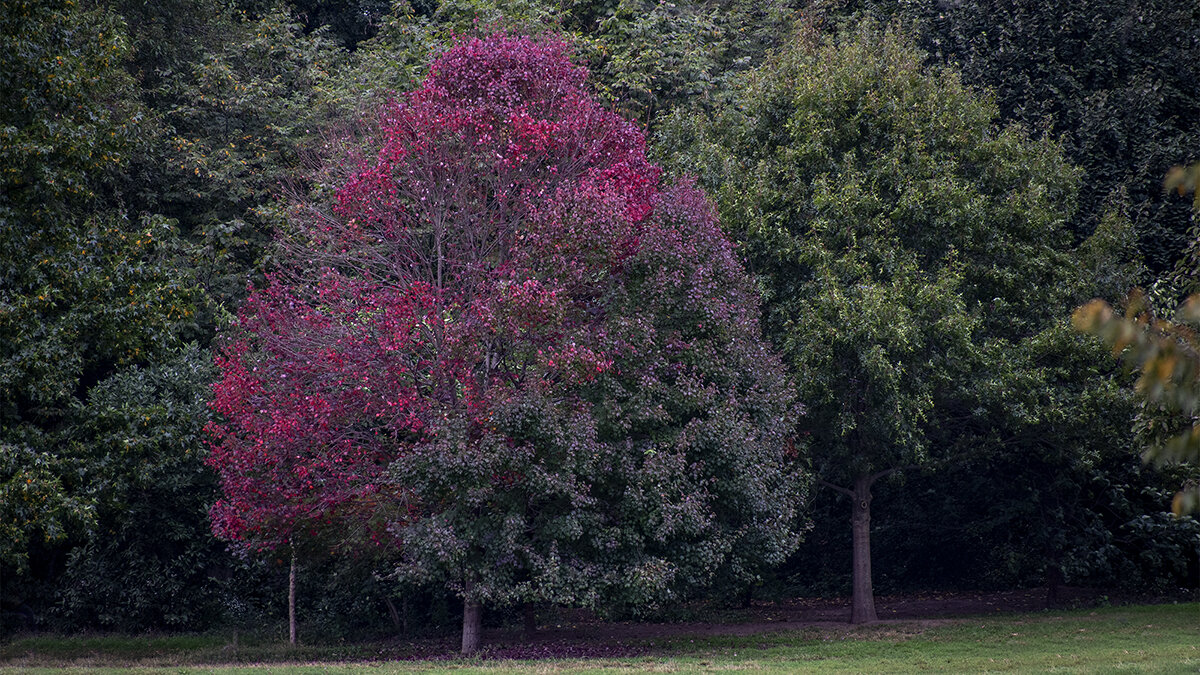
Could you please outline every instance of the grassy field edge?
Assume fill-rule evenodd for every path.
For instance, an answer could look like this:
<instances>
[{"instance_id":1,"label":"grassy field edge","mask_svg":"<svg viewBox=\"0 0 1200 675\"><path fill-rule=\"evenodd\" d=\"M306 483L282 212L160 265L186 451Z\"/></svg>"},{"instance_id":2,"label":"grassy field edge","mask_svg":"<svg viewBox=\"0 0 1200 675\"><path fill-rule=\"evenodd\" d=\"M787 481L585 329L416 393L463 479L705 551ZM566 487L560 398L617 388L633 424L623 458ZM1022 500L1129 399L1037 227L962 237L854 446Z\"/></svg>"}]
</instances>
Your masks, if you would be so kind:
<instances>
[{"instance_id":1,"label":"grassy field edge","mask_svg":"<svg viewBox=\"0 0 1200 675\"><path fill-rule=\"evenodd\" d=\"M758 672L1138 672L1171 673L1200 672L1200 602L1043 612L934 621L899 621L860 627L825 626L733 636L705 637L673 636L631 646L641 653L597 658L495 659L489 651L473 659L446 658L406 661L412 654L403 643L292 646L275 643L233 644L228 635L21 637L0 645L0 670L34 673L264 673L390 673L705 672L743 670Z\"/></svg>"}]
</instances>

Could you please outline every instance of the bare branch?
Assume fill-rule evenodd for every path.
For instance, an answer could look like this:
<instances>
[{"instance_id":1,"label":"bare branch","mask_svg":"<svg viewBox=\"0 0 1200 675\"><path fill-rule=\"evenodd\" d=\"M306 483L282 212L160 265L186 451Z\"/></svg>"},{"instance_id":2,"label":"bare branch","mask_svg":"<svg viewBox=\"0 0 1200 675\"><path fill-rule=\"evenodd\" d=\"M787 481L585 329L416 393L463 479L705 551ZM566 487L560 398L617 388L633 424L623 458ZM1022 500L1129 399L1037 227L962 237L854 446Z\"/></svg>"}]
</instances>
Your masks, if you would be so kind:
<instances>
[{"instance_id":1,"label":"bare branch","mask_svg":"<svg viewBox=\"0 0 1200 675\"><path fill-rule=\"evenodd\" d=\"M817 478L817 483L825 487L829 488L853 498L854 494L851 490L834 484L820 478Z\"/></svg>"}]
</instances>

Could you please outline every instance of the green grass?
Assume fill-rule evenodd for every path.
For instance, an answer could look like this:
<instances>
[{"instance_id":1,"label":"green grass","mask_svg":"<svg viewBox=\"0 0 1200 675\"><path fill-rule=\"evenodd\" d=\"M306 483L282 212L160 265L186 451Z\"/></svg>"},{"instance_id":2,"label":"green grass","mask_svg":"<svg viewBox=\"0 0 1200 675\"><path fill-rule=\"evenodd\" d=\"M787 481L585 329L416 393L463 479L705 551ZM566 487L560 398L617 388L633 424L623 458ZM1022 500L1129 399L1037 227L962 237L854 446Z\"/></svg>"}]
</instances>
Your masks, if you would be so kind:
<instances>
[{"instance_id":1,"label":"green grass","mask_svg":"<svg viewBox=\"0 0 1200 675\"><path fill-rule=\"evenodd\" d=\"M240 645L235 654L227 640L215 637L182 637L24 638L0 646L0 669L34 673L319 673L364 675L378 673L627 673L631 672L880 673L927 672L1200 673L1200 604L1125 607L970 619L934 624L918 622L720 638L657 640L653 656L580 660L492 661L475 659L444 661L381 661L379 645L290 647L274 644Z\"/></svg>"}]
</instances>

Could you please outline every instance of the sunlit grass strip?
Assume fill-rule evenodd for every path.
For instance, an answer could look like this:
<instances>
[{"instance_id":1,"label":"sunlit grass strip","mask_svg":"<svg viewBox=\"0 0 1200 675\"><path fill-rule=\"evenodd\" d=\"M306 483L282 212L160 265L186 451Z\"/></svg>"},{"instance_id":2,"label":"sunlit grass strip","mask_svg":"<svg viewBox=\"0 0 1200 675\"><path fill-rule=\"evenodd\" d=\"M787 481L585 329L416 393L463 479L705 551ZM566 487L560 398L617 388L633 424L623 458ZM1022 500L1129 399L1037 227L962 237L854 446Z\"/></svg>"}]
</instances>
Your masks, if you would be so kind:
<instances>
[{"instance_id":1,"label":"sunlit grass strip","mask_svg":"<svg viewBox=\"0 0 1200 675\"><path fill-rule=\"evenodd\" d=\"M33 673L327 673L332 674L401 673L549 673L706 672L749 671L758 673L939 672L1183 673L1200 671L1200 603L1016 615L1002 618L969 619L933 626L916 621L843 630L810 630L747 636L694 639L684 637L661 641L658 655L637 658L522 661L485 660L413 661L371 661L372 647L306 647L294 652L282 645L247 646L236 659L257 658L259 662L227 665L234 657L228 645L213 637L153 638L29 638L3 646L4 668Z\"/></svg>"}]
</instances>

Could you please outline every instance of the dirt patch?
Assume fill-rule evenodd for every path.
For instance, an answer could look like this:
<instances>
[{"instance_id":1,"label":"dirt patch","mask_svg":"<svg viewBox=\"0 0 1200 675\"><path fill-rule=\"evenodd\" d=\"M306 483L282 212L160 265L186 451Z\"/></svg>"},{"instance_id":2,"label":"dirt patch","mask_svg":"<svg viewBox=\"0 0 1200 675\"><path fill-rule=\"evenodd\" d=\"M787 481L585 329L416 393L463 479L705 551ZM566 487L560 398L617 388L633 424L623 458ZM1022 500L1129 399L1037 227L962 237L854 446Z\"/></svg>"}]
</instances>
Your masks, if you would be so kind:
<instances>
[{"instance_id":1,"label":"dirt patch","mask_svg":"<svg viewBox=\"0 0 1200 675\"><path fill-rule=\"evenodd\" d=\"M517 627L485 629L483 659L620 659L644 655L667 654L702 646L690 644L713 638L732 638L731 642L753 644L765 649L802 640L870 640L901 641L921 635L932 628L963 621L964 617L1048 609L1047 592L1043 589L996 592L942 592L877 597L877 611L882 621L866 626L849 625L849 598L794 598L776 602L758 601L745 608L723 610L701 605L679 608L677 615L695 617L690 622L607 622L586 611L548 608L538 613L539 626L530 636ZM436 637L411 639L398 638L354 644L289 647L277 644L193 648L166 648L160 652L138 648L136 654L18 654L0 649L0 665L11 667L107 666L111 667L300 662L381 661L458 658L459 637L449 632ZM1091 589L1064 588L1059 591L1057 608L1093 606L1105 602L1151 602L1165 598L1127 597ZM719 639L709 646L724 649Z\"/></svg>"},{"instance_id":2,"label":"dirt patch","mask_svg":"<svg viewBox=\"0 0 1200 675\"><path fill-rule=\"evenodd\" d=\"M585 611L562 610L548 614L535 633L528 635L518 629L491 628L483 633L486 658L560 658L623 657L656 652L664 643L682 639L806 632L818 639L836 639L859 635L872 638L903 638L918 635L929 628L955 622L962 617L1004 613L1039 611L1050 607L1046 588L992 592L936 592L898 596L878 596L875 601L880 622L867 626L849 625L850 598L797 598L774 602L755 602L746 608L719 612L711 621L657 622L606 622ZM1059 587L1055 607L1092 606L1107 596L1095 589ZM427 643L421 651L426 659L438 649ZM453 643L439 640L449 657L453 652Z\"/></svg>"},{"instance_id":3,"label":"dirt patch","mask_svg":"<svg viewBox=\"0 0 1200 675\"><path fill-rule=\"evenodd\" d=\"M846 598L796 598L773 602L754 602L747 608L722 612L716 621L664 623L603 622L585 612L560 612L557 622L540 626L535 636L597 640L620 638L689 635L742 635L784 630L815 628L849 627L850 599ZM957 617L1004 613L1037 611L1049 608L1045 588L993 592L937 592L898 596L876 596L876 607L881 623L924 621L938 623ZM1103 597L1101 590L1073 588L1059 588L1057 608L1091 606ZM497 637L512 636L512 631L491 631Z\"/></svg>"}]
</instances>

